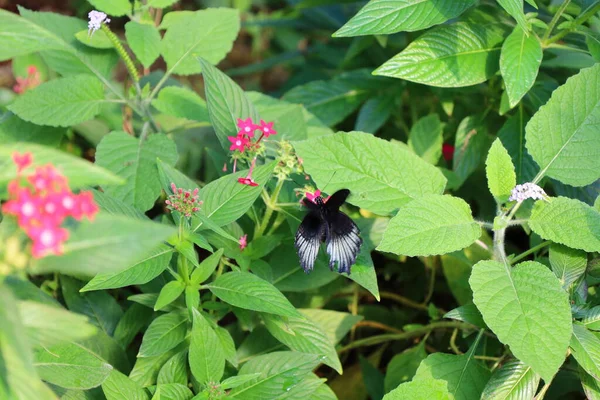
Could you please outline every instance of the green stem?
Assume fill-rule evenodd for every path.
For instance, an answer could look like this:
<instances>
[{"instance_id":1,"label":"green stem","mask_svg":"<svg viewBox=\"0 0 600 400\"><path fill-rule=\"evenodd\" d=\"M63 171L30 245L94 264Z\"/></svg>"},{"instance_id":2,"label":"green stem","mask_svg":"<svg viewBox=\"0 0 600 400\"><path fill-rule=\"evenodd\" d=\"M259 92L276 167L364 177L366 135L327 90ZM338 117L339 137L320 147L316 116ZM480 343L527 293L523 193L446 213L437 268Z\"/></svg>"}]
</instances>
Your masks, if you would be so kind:
<instances>
[{"instance_id":1,"label":"green stem","mask_svg":"<svg viewBox=\"0 0 600 400\"><path fill-rule=\"evenodd\" d=\"M546 43L546 42L550 36L551 33L558 22L561 16L564 12L570 3L571 0L565 0L557 12L552 19L542 39L542 43Z\"/></svg>"},{"instance_id":2,"label":"green stem","mask_svg":"<svg viewBox=\"0 0 600 400\"><path fill-rule=\"evenodd\" d=\"M132 60L131 59L118 38L110 29L106 24L102 24L101 28L113 45L120 56L124 62L129 73L135 84L139 94L140 93L139 86L139 75Z\"/></svg>"},{"instance_id":3,"label":"green stem","mask_svg":"<svg viewBox=\"0 0 600 400\"><path fill-rule=\"evenodd\" d=\"M510 263L514 264L530 255L547 246L551 244L553 242L549 241L545 241L531 248L520 254L512 259Z\"/></svg>"},{"instance_id":4,"label":"green stem","mask_svg":"<svg viewBox=\"0 0 600 400\"><path fill-rule=\"evenodd\" d=\"M569 28L561 31L555 35L551 37L544 42L545 47L548 47L549 45L554 43L561 39L565 36L570 33L578 26L586 22L590 18L596 14L600 9L600 2L580 16L575 19L572 23Z\"/></svg>"},{"instance_id":5,"label":"green stem","mask_svg":"<svg viewBox=\"0 0 600 400\"><path fill-rule=\"evenodd\" d=\"M271 218L272 214L276 207L278 197L285 181L284 179L279 179L273 192L272 196L269 197L266 203L266 209L261 223L256 231L255 238L263 235L266 229Z\"/></svg>"},{"instance_id":6,"label":"green stem","mask_svg":"<svg viewBox=\"0 0 600 400\"><path fill-rule=\"evenodd\" d=\"M338 350L338 354L340 354L350 350L364 346L371 346L391 341L406 340L425 335L430 332L437 329L452 329L456 328L461 329L476 329L475 326L465 322L459 321L442 321L432 323L424 327L410 331L401 333L377 335L355 341L344 347Z\"/></svg>"}]
</instances>

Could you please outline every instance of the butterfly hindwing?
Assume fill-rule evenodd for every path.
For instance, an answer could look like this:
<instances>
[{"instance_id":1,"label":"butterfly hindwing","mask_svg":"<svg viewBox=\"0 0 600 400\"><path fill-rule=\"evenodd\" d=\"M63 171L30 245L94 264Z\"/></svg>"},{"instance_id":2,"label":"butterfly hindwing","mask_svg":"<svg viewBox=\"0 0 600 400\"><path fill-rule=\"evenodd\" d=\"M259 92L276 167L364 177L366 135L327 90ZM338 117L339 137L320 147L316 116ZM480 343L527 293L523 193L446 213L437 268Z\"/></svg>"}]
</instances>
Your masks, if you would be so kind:
<instances>
[{"instance_id":1,"label":"butterfly hindwing","mask_svg":"<svg viewBox=\"0 0 600 400\"><path fill-rule=\"evenodd\" d=\"M297 231L295 238L295 244L301 265L305 272L310 272L314 268L314 264L318 253L322 237L326 234L327 227L320 215L318 211L310 211L304 218Z\"/></svg>"},{"instance_id":2,"label":"butterfly hindwing","mask_svg":"<svg viewBox=\"0 0 600 400\"><path fill-rule=\"evenodd\" d=\"M329 267L333 269L337 261L338 272L350 274L350 268L355 262L361 246L362 240L359 235L360 231L354 222L346 215L338 210L329 214L327 220L328 228L326 234L326 251L330 258Z\"/></svg>"}]
</instances>

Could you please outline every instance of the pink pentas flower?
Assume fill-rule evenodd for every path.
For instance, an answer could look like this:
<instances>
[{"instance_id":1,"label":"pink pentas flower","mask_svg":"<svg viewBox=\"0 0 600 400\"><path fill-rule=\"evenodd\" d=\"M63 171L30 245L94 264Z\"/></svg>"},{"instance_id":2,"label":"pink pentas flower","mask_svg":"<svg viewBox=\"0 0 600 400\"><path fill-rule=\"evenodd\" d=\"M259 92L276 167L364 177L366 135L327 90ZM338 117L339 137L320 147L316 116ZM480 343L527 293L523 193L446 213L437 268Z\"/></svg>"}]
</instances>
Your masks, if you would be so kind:
<instances>
[{"instance_id":1,"label":"pink pentas flower","mask_svg":"<svg viewBox=\"0 0 600 400\"><path fill-rule=\"evenodd\" d=\"M33 258L40 258L50 254L61 255L63 252L63 243L68 239L69 233L66 229L50 224L46 225L34 226L27 229L27 233L33 242L32 251Z\"/></svg>"},{"instance_id":2,"label":"pink pentas flower","mask_svg":"<svg viewBox=\"0 0 600 400\"><path fill-rule=\"evenodd\" d=\"M34 65L30 65L27 70L28 74L27 78L16 77L17 84L13 88L14 92L18 94L22 94L28 90L37 87L41 82L41 78L39 73Z\"/></svg>"},{"instance_id":3,"label":"pink pentas flower","mask_svg":"<svg viewBox=\"0 0 600 400\"><path fill-rule=\"evenodd\" d=\"M72 215L76 220L81 220L84 216L92 222L99 209L94 200L93 194L90 192L80 192L75 198L75 205L73 210ZM66 201L68 202L68 198Z\"/></svg>"},{"instance_id":4,"label":"pink pentas flower","mask_svg":"<svg viewBox=\"0 0 600 400\"><path fill-rule=\"evenodd\" d=\"M238 129L239 127L238 136L242 136L244 135L250 138L253 138L256 130L261 128L255 124L254 123L250 117L246 118L248 119L243 120L239 118L238 117L237 124Z\"/></svg>"},{"instance_id":5,"label":"pink pentas flower","mask_svg":"<svg viewBox=\"0 0 600 400\"><path fill-rule=\"evenodd\" d=\"M261 119L260 122L260 126L258 127L262 132L265 137L269 137L270 135L274 135L278 132L273 128L274 122L268 122L268 123Z\"/></svg>"},{"instance_id":6,"label":"pink pentas flower","mask_svg":"<svg viewBox=\"0 0 600 400\"><path fill-rule=\"evenodd\" d=\"M199 211L203 201L199 201L199 189L197 188L190 190L186 190L176 187L175 183L171 183L170 187L173 193L165 202L169 210L179 212L187 217L191 217L194 214Z\"/></svg>"},{"instance_id":7,"label":"pink pentas flower","mask_svg":"<svg viewBox=\"0 0 600 400\"><path fill-rule=\"evenodd\" d=\"M247 247L247 234L245 234L240 237L238 243L239 241L239 246L242 251Z\"/></svg>"},{"instance_id":8,"label":"pink pentas flower","mask_svg":"<svg viewBox=\"0 0 600 400\"><path fill-rule=\"evenodd\" d=\"M53 165L50 164L36 168L35 172L27 178L36 191L53 191L62 190L68 187L67 180Z\"/></svg>"},{"instance_id":9,"label":"pink pentas flower","mask_svg":"<svg viewBox=\"0 0 600 400\"><path fill-rule=\"evenodd\" d=\"M252 174L256 164L256 156L252 161L249 171L246 177L242 177L238 178L238 183L245 184L243 185L254 186L252 187L259 186L257 185L259 184L252 179Z\"/></svg>"},{"instance_id":10,"label":"pink pentas flower","mask_svg":"<svg viewBox=\"0 0 600 400\"><path fill-rule=\"evenodd\" d=\"M16 196L12 196L13 198L5 203L2 208L3 213L13 215L17 217L19 226L24 227L30 226L33 221L39 220L41 216L40 199L32 194L28 188L21 188Z\"/></svg>"},{"instance_id":11,"label":"pink pentas flower","mask_svg":"<svg viewBox=\"0 0 600 400\"><path fill-rule=\"evenodd\" d=\"M310 192L306 192L305 195L308 200L314 203L316 198L321 196L321 192L318 188L316 191L312 193Z\"/></svg>"},{"instance_id":12,"label":"pink pentas flower","mask_svg":"<svg viewBox=\"0 0 600 400\"><path fill-rule=\"evenodd\" d=\"M230 147L230 151L238 150L243 153L245 149L249 143L249 139L246 137L242 135L237 135L239 136L232 136L228 137L228 140L232 143Z\"/></svg>"},{"instance_id":13,"label":"pink pentas flower","mask_svg":"<svg viewBox=\"0 0 600 400\"><path fill-rule=\"evenodd\" d=\"M17 174L19 174L25 169L29 166L31 165L33 158L32 153L28 152L21 154L17 152L16 152L12 154L12 158L14 163L17 167Z\"/></svg>"}]
</instances>

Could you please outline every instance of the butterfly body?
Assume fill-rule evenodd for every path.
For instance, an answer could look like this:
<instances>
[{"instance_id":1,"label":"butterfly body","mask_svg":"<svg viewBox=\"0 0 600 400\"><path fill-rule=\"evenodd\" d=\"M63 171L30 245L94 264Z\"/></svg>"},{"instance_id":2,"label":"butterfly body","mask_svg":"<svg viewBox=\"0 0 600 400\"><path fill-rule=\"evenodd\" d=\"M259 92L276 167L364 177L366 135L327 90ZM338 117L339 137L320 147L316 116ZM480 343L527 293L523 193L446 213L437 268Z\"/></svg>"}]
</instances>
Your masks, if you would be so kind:
<instances>
[{"instance_id":1,"label":"butterfly body","mask_svg":"<svg viewBox=\"0 0 600 400\"><path fill-rule=\"evenodd\" d=\"M337 263L338 272L350 274L350 268L355 262L363 240L359 236L360 231L354 222L345 214L338 210L350 193L346 188L336 192L327 199L317 196L313 202L305 200L305 204L309 210L299 227L295 237L295 244L302 267L306 273L312 271L321 243L326 242L326 251L330 258L329 266L332 271Z\"/></svg>"}]
</instances>

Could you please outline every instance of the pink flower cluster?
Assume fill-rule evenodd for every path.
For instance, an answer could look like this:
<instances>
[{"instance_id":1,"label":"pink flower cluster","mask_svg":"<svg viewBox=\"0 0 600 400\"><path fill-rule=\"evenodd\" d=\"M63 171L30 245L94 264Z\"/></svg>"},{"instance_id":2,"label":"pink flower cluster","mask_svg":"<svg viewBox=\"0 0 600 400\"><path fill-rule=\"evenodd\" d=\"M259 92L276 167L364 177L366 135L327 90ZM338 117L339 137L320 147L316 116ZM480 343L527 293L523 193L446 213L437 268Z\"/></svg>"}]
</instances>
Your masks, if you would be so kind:
<instances>
[{"instance_id":1,"label":"pink flower cluster","mask_svg":"<svg viewBox=\"0 0 600 400\"><path fill-rule=\"evenodd\" d=\"M26 233L33 242L32 251L33 258L40 258L50 254L59 255L63 253L63 244L68 238L69 232L60 226L67 217L72 217L77 220L81 220L85 217L92 221L98 211L98 207L95 203L91 192L72 193L68 185L67 179L51 164L35 168L34 172L26 176L21 175L31 164L34 159L30 153L20 154L15 152L12 157L17 169L17 178L8 184L9 199L2 207L2 212L16 217L18 224ZM21 186L23 181L27 182L26 186Z\"/></svg>"},{"instance_id":2,"label":"pink flower cluster","mask_svg":"<svg viewBox=\"0 0 600 400\"><path fill-rule=\"evenodd\" d=\"M195 212L199 211L203 201L199 201L198 196L199 190L197 187L192 191L176 187L175 183L171 183L171 189L173 192L165 202L168 209L179 212L187 217L191 217Z\"/></svg>"},{"instance_id":3,"label":"pink flower cluster","mask_svg":"<svg viewBox=\"0 0 600 400\"><path fill-rule=\"evenodd\" d=\"M28 90L36 87L41 84L41 79L40 74L37 69L34 65L30 65L27 70L28 74L27 78L17 77L16 78L17 83L13 87L14 92L18 94L22 94Z\"/></svg>"},{"instance_id":4,"label":"pink flower cluster","mask_svg":"<svg viewBox=\"0 0 600 400\"><path fill-rule=\"evenodd\" d=\"M265 122L264 120L260 120L260 125L255 124L250 117L244 120L238 118L237 122L237 126L239 129L237 136L231 136L227 138L232 143L229 150L233 151L237 150L241 152L255 148L259 144L263 137L268 137L277 134L277 131L273 129L274 122ZM256 142L250 142L255 136L255 130L261 130L261 135Z\"/></svg>"}]
</instances>

